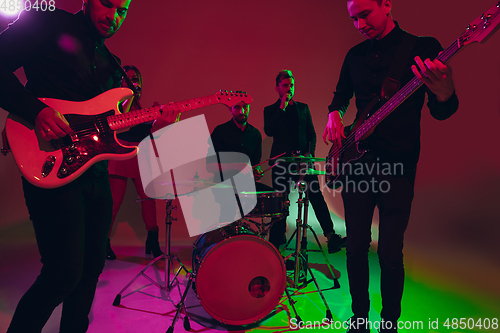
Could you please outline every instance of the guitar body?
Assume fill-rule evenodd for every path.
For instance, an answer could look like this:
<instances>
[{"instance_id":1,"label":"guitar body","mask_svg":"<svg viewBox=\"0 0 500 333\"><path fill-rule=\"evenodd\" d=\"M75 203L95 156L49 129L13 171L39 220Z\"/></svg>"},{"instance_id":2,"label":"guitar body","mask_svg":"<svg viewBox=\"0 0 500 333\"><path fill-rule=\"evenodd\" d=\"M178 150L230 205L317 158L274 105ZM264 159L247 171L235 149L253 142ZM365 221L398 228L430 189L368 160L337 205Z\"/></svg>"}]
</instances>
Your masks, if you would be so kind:
<instances>
[{"instance_id":1,"label":"guitar body","mask_svg":"<svg viewBox=\"0 0 500 333\"><path fill-rule=\"evenodd\" d=\"M325 169L326 173L326 179L325 177L326 185L331 189L337 189L342 186L343 172L347 164L360 158L368 151L361 148L362 141L353 141L348 138L356 127L356 122L350 126L346 127L344 131L346 138L342 140L342 148L338 146L336 142L333 143L326 159Z\"/></svg>"},{"instance_id":2,"label":"guitar body","mask_svg":"<svg viewBox=\"0 0 500 333\"><path fill-rule=\"evenodd\" d=\"M133 95L132 91L127 88L116 88L103 93L88 101L76 102L45 98L39 98L42 102L63 114L75 133L57 140L45 141L32 125L20 117L10 114L6 122L6 133L15 161L23 176L33 185L44 188L54 188L65 185L75 179L87 170L91 165L103 160L126 160L138 154L138 147L130 147L122 145L117 140L115 132L146 122L154 120L160 117L164 109L169 111L182 112L192 110L211 105L221 103L230 107L242 101L248 104L252 103L252 97L245 92L237 91L220 90L216 94L166 105L156 105L150 108L132 111L122 114L118 111L118 105Z\"/></svg>"},{"instance_id":3,"label":"guitar body","mask_svg":"<svg viewBox=\"0 0 500 333\"><path fill-rule=\"evenodd\" d=\"M87 170L90 166L99 161L112 159L117 160L124 160L137 155L138 147L127 147L120 144L116 139L115 131L111 130L106 117L119 114L118 103L132 95L131 89L123 88L114 88L88 101L76 102L45 98L39 99L65 116L75 134L56 140L47 141L43 140L32 124L15 115L9 115L6 124L6 132L14 158L22 174L28 181L36 186L44 188L54 188L65 185L75 179Z\"/></svg>"}]
</instances>

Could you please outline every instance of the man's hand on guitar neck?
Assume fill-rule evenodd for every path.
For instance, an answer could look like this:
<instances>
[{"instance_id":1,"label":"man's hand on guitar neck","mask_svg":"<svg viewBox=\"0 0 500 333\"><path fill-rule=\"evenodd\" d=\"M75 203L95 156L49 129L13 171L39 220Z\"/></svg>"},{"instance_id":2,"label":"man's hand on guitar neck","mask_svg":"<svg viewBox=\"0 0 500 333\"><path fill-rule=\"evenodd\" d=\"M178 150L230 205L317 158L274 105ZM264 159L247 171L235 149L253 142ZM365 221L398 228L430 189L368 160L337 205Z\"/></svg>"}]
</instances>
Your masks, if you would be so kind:
<instances>
[{"instance_id":1,"label":"man's hand on guitar neck","mask_svg":"<svg viewBox=\"0 0 500 333\"><path fill-rule=\"evenodd\" d=\"M339 111L334 111L329 113L328 121L323 134L323 140L326 145L328 145L328 141L336 143L339 147L342 145L342 139L345 138L344 127L341 116Z\"/></svg>"},{"instance_id":2,"label":"man's hand on guitar neck","mask_svg":"<svg viewBox=\"0 0 500 333\"><path fill-rule=\"evenodd\" d=\"M418 70L416 65L412 65L411 69L416 76L418 78L436 95L439 102L445 102L454 94L454 84L452 76L452 70L450 66L445 65L440 61L436 59L434 60L427 59L423 62L419 56L413 58L417 64L420 71Z\"/></svg>"},{"instance_id":3,"label":"man's hand on guitar neck","mask_svg":"<svg viewBox=\"0 0 500 333\"><path fill-rule=\"evenodd\" d=\"M54 109L49 107L46 107L40 111L35 120L35 127L41 135L41 138L47 141L54 139L58 139L67 135L74 133L64 116Z\"/></svg>"},{"instance_id":4,"label":"man's hand on guitar neck","mask_svg":"<svg viewBox=\"0 0 500 333\"><path fill-rule=\"evenodd\" d=\"M179 121L181 115L180 111L175 110L164 106L161 110L162 110L162 112L161 116L154 121L151 131L154 132L164 127L172 124ZM160 105L156 102L152 105L154 106L158 106Z\"/></svg>"}]
</instances>

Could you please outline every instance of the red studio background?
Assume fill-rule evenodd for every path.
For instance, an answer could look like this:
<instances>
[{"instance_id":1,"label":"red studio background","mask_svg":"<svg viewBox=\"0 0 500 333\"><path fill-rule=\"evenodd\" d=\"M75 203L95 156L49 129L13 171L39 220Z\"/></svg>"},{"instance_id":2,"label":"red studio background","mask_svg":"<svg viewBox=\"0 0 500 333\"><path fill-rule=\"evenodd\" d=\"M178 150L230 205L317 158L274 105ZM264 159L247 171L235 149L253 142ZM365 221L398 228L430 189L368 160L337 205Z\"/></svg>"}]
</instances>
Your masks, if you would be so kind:
<instances>
[{"instance_id":1,"label":"red studio background","mask_svg":"<svg viewBox=\"0 0 500 333\"><path fill-rule=\"evenodd\" d=\"M296 79L296 100L309 103L318 137L317 157L325 157L329 148L321 140L327 117L327 107L331 101L344 56L350 48L365 39L354 27L347 13L345 1L261 0L244 1L214 0L197 0L175 1L156 0L140 1L135 0L120 31L107 42L108 48L121 58L123 64L133 64L141 70L144 80L143 106L149 106L155 101L162 103L175 102L208 95L222 89L247 91L253 98L249 121L262 131L264 140L263 159L268 157L272 140L263 134L263 107L276 101L275 76L280 69L292 69ZM500 272L499 262L500 250L497 240L500 234L500 160L497 127L500 122L500 33L496 33L486 43L469 45L451 60L460 107L454 116L443 122L433 119L425 106L422 112L422 151L417 173L416 191L410 223L406 235L405 252L408 259L427 261L432 269L500 296L500 287L496 282ZM455 0L432 0L410 1L394 0L392 14L404 30L417 35L431 35L437 38L445 48L461 34L469 23L494 4L494 0L478 0L459 5ZM20 175L11 156L0 156L0 228L28 222L29 218L22 192ZM186 113L184 117L205 113L210 130L231 117L226 106L218 105ZM325 194L331 211L343 218L341 197ZM81 0L56 0L56 6L74 13L81 8ZM352 102L345 123L352 122L355 111ZM4 29L12 18L0 17L0 30ZM7 112L0 112L0 128L4 126ZM173 237L188 237L186 229L181 229ZM411 269L413 260L406 260L406 266ZM263 182L271 183L268 174Z\"/></svg>"}]
</instances>

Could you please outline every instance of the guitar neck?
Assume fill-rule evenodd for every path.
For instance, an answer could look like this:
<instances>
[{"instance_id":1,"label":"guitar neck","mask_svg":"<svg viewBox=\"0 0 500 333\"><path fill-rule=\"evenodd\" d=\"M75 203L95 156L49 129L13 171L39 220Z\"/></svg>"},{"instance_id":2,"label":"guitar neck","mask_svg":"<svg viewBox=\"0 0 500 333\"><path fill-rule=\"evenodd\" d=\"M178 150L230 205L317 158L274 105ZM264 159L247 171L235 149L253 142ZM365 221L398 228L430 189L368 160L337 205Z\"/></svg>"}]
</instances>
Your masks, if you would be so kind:
<instances>
[{"instance_id":1,"label":"guitar neck","mask_svg":"<svg viewBox=\"0 0 500 333\"><path fill-rule=\"evenodd\" d=\"M375 127L392 112L412 94L424 83L416 77L414 77L379 109L362 124L355 132L355 137L356 141L361 140L361 138L369 132ZM435 58L445 63L463 47L458 39Z\"/></svg>"},{"instance_id":2,"label":"guitar neck","mask_svg":"<svg viewBox=\"0 0 500 333\"><path fill-rule=\"evenodd\" d=\"M182 112L188 111L219 103L220 101L217 94L212 95L180 102L154 106L149 108L128 112L124 114L119 114L107 117L107 120L110 127L113 131L131 127L143 123L155 120L160 117L162 113L161 109Z\"/></svg>"}]
</instances>

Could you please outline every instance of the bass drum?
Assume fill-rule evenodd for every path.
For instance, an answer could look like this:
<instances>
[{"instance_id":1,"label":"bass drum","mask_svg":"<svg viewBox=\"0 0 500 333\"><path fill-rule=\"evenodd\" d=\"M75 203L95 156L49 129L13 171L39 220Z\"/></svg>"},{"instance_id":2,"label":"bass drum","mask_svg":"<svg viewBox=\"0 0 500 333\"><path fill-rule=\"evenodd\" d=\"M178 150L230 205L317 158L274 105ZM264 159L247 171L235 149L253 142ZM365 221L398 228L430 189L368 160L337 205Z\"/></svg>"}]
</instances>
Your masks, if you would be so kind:
<instances>
[{"instance_id":1,"label":"bass drum","mask_svg":"<svg viewBox=\"0 0 500 333\"><path fill-rule=\"evenodd\" d=\"M193 270L196 278L195 283L197 296L206 312L215 319L224 324L235 325L245 325L260 321L262 319L275 309L283 294L286 284L286 271L283 259L275 247L265 240L255 235L253 231L234 223L230 226L218 229L199 236L194 245L192 258Z\"/></svg>"}]
</instances>

